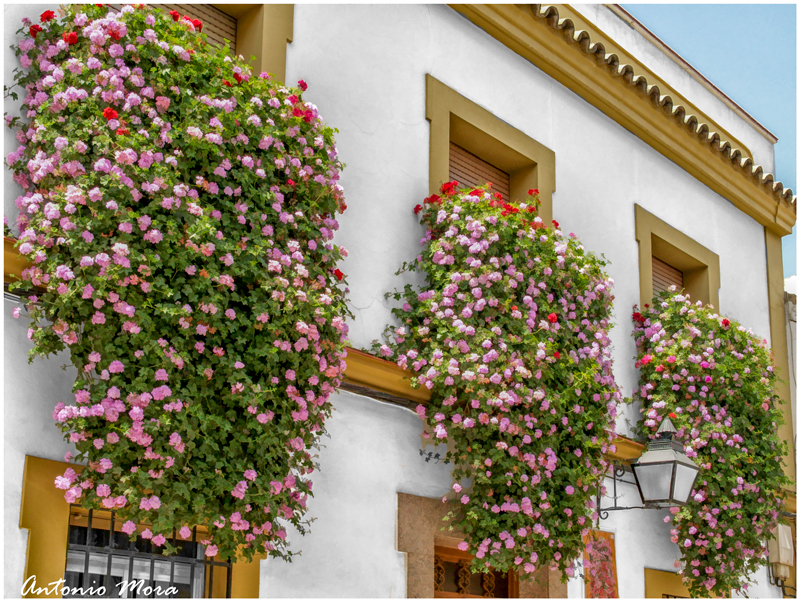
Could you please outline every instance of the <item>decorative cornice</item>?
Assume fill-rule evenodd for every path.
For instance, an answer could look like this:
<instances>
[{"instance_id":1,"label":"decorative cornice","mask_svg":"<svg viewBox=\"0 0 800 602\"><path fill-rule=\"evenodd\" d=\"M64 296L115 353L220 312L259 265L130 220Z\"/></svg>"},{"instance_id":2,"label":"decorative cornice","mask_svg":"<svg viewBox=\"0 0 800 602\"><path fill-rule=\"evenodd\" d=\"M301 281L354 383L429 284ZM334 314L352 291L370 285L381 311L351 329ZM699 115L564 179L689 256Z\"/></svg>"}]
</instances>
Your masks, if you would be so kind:
<instances>
[{"instance_id":1,"label":"decorative cornice","mask_svg":"<svg viewBox=\"0 0 800 602\"><path fill-rule=\"evenodd\" d=\"M764 226L782 236L789 234L796 220L796 197L770 174L754 163L746 149L734 148L730 135L664 84L651 84L642 73L648 73L651 80L657 79L643 64L614 47L614 43L567 6L478 4L450 6L496 39L586 100ZM622 63L620 54L630 62ZM562 19L559 12L570 15ZM578 30L576 23L587 28Z\"/></svg>"},{"instance_id":2,"label":"decorative cornice","mask_svg":"<svg viewBox=\"0 0 800 602\"><path fill-rule=\"evenodd\" d=\"M775 135L708 79L702 73L633 16L619 4L604 4L607 8L670 58L694 79L731 109L740 117L747 122L760 134L772 144L778 143L778 139Z\"/></svg>"}]
</instances>

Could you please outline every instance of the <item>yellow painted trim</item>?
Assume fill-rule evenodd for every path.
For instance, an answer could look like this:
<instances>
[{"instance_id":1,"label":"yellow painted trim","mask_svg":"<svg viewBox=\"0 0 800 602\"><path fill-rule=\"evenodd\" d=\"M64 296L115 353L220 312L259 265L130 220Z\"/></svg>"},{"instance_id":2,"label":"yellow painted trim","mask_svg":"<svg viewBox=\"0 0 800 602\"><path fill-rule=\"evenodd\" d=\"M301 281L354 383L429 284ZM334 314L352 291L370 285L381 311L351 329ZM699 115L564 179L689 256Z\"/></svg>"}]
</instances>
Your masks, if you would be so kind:
<instances>
[{"instance_id":1,"label":"yellow painted trim","mask_svg":"<svg viewBox=\"0 0 800 602\"><path fill-rule=\"evenodd\" d=\"M557 5L560 19L568 18L573 22L575 31L586 31L594 43L601 42L604 47L606 54L615 54L618 58L619 64L630 65L638 76L644 76L648 83L648 88L653 85L657 86L661 95L671 97L673 105L682 105L687 113L694 115L699 122L708 124L711 129L719 134L720 138L727 140L734 146L739 149L745 157L753 158L752 153L743 142L718 123L659 76L626 50L618 41L604 31L596 24L583 16L579 5Z\"/></svg>"},{"instance_id":2,"label":"yellow painted trim","mask_svg":"<svg viewBox=\"0 0 800 602\"><path fill-rule=\"evenodd\" d=\"M779 435L788 444L788 453L784 458L785 465L784 470L788 477L796 481L796 473L794 435L794 421L791 404L790 371L784 304L784 284L782 254L782 245L780 237L765 227L765 233L770 329L770 337L775 365L781 381L776 387L776 391L781 401L781 409L785 422L779 429Z\"/></svg>"},{"instance_id":3,"label":"yellow painted trim","mask_svg":"<svg viewBox=\"0 0 800 602\"><path fill-rule=\"evenodd\" d=\"M348 347L346 361L345 382L374 389L384 393L406 398L426 404L430 401L430 391L426 388L422 387L415 389L411 387L411 372L402 369L394 363L371 355L367 353Z\"/></svg>"},{"instance_id":4,"label":"yellow painted trim","mask_svg":"<svg viewBox=\"0 0 800 602\"><path fill-rule=\"evenodd\" d=\"M635 209L636 237L639 244L639 271L640 307L651 302L653 295L652 256L657 258L682 271L684 275L684 289L694 301L701 300L719 310L719 297L720 277L719 256L636 204Z\"/></svg>"},{"instance_id":5,"label":"yellow painted trim","mask_svg":"<svg viewBox=\"0 0 800 602\"><path fill-rule=\"evenodd\" d=\"M676 572L671 572L660 570L644 568L645 586L645 598L662 598L663 594L685 598L691 598L688 588L682 583L680 575Z\"/></svg>"},{"instance_id":6,"label":"yellow painted trim","mask_svg":"<svg viewBox=\"0 0 800 602\"><path fill-rule=\"evenodd\" d=\"M345 382L370 388L379 391L419 402L423 405L427 405L430 400L430 391L426 388L421 387L417 389L411 387L411 372L402 369L392 362L371 355L362 351L347 347L346 369L344 377ZM645 445L618 435L613 441L617 451L606 453L607 458L619 461L634 459L638 458L645 450Z\"/></svg>"},{"instance_id":7,"label":"yellow painted trim","mask_svg":"<svg viewBox=\"0 0 800 602\"><path fill-rule=\"evenodd\" d=\"M786 490L785 491L784 499L785 503L784 511L791 513L796 514L797 510L797 506L796 504L797 500L796 491Z\"/></svg>"},{"instance_id":8,"label":"yellow painted trim","mask_svg":"<svg viewBox=\"0 0 800 602\"><path fill-rule=\"evenodd\" d=\"M266 71L273 75L278 81L285 82L286 74L286 45L292 42L293 30L294 4L213 4L214 7L237 19L237 52L249 61L254 57L251 63L255 74Z\"/></svg>"},{"instance_id":9,"label":"yellow painted trim","mask_svg":"<svg viewBox=\"0 0 800 602\"><path fill-rule=\"evenodd\" d=\"M9 283L14 282L21 279L22 271L32 265L27 259L23 257L15 247L17 241L11 237L4 236L4 282Z\"/></svg>"},{"instance_id":10,"label":"yellow painted trim","mask_svg":"<svg viewBox=\"0 0 800 602\"><path fill-rule=\"evenodd\" d=\"M54 483L57 476L61 476L70 465L63 463L26 455L24 468L20 520L20 528L28 529L28 540L24 578L23 583L31 576L35 576L36 585L41 588L64 577L68 539L69 505L64 499L62 490L56 489ZM24 597L42 597L61 598L60 589L56 596L30 595ZM83 467L71 465L78 473Z\"/></svg>"},{"instance_id":11,"label":"yellow painted trim","mask_svg":"<svg viewBox=\"0 0 800 602\"><path fill-rule=\"evenodd\" d=\"M67 551L70 507L64 498L64 492L54 486L56 477L62 475L70 467L80 473L82 466L30 456L25 457L20 518L20 528L28 529L28 542L24 580L35 574L37 587L43 587L64 577ZM259 596L261 555L257 555L252 562L237 561L233 565L231 590L233 598L255 598ZM214 597L225 597L225 579L221 576L215 580ZM56 596L25 596L61 598L60 589Z\"/></svg>"},{"instance_id":12,"label":"yellow painted trim","mask_svg":"<svg viewBox=\"0 0 800 602\"><path fill-rule=\"evenodd\" d=\"M754 167L751 159L720 138L718 124L692 113L691 106L676 94L662 95L662 85L651 85L647 68L631 57L627 64L619 58L629 56L621 50L607 51L618 47L607 36L568 7L543 6L540 14L539 5L450 5L493 37L583 98L764 226L782 236L789 234L796 219L795 200L771 174L764 175L762 167ZM569 24L582 23L587 29L575 30Z\"/></svg>"},{"instance_id":13,"label":"yellow painted trim","mask_svg":"<svg viewBox=\"0 0 800 602\"><path fill-rule=\"evenodd\" d=\"M426 73L426 117L430 122L430 143L429 188L431 194L438 193L441 185L449 179L449 145L451 141L487 162L508 173L510 177L511 200L520 202L526 198L528 189L539 189L541 204L539 214L546 224L552 219L552 196L555 190L555 153L538 142L498 118L489 111L458 93L430 75Z\"/></svg>"},{"instance_id":14,"label":"yellow painted trim","mask_svg":"<svg viewBox=\"0 0 800 602\"><path fill-rule=\"evenodd\" d=\"M692 65L665 43L621 6L617 4L606 4L605 6L663 52L694 79L710 92L724 103L740 117L746 121L772 144L778 143L778 138L709 80Z\"/></svg>"}]
</instances>

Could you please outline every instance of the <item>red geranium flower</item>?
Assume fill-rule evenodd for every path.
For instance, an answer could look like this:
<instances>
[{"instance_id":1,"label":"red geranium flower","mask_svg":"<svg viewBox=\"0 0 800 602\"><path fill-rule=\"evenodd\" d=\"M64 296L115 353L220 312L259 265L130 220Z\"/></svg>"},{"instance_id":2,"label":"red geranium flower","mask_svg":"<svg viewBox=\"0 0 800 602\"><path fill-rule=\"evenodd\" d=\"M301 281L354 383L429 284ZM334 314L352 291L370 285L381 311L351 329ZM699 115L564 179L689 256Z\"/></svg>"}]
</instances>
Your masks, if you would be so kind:
<instances>
[{"instance_id":1,"label":"red geranium flower","mask_svg":"<svg viewBox=\"0 0 800 602\"><path fill-rule=\"evenodd\" d=\"M560 353L557 351L555 351L554 354L553 354L556 359L560 359L561 357Z\"/></svg>"},{"instance_id":2,"label":"red geranium flower","mask_svg":"<svg viewBox=\"0 0 800 602\"><path fill-rule=\"evenodd\" d=\"M671 412L668 414L669 418L673 419L677 418L676 414Z\"/></svg>"},{"instance_id":3,"label":"red geranium flower","mask_svg":"<svg viewBox=\"0 0 800 602\"><path fill-rule=\"evenodd\" d=\"M443 184L441 188L441 193L446 195L455 194L459 183L456 181L451 181Z\"/></svg>"},{"instance_id":4,"label":"red geranium flower","mask_svg":"<svg viewBox=\"0 0 800 602\"><path fill-rule=\"evenodd\" d=\"M548 316L548 320L552 323L556 323L558 319L557 315L554 313L550 313Z\"/></svg>"},{"instance_id":5,"label":"red geranium flower","mask_svg":"<svg viewBox=\"0 0 800 602\"><path fill-rule=\"evenodd\" d=\"M559 228L559 224L556 220L552 220L552 222L555 228Z\"/></svg>"},{"instance_id":6,"label":"red geranium flower","mask_svg":"<svg viewBox=\"0 0 800 602\"><path fill-rule=\"evenodd\" d=\"M727 319L723 319L722 322L723 327L728 328L730 324L730 321Z\"/></svg>"},{"instance_id":7,"label":"red geranium flower","mask_svg":"<svg viewBox=\"0 0 800 602\"><path fill-rule=\"evenodd\" d=\"M428 197L423 201L424 203L433 204L440 204L441 202L441 198L437 195L433 194Z\"/></svg>"},{"instance_id":8,"label":"red geranium flower","mask_svg":"<svg viewBox=\"0 0 800 602\"><path fill-rule=\"evenodd\" d=\"M173 10L168 13L173 19L173 20L177 22L180 18L180 14L177 11Z\"/></svg>"},{"instance_id":9,"label":"red geranium flower","mask_svg":"<svg viewBox=\"0 0 800 602\"><path fill-rule=\"evenodd\" d=\"M192 22L193 25L197 31L202 31L203 26L202 22L198 19L193 19Z\"/></svg>"},{"instance_id":10,"label":"red geranium flower","mask_svg":"<svg viewBox=\"0 0 800 602\"><path fill-rule=\"evenodd\" d=\"M483 195L483 191L477 189L473 189L469 194L471 196L479 196L479 197Z\"/></svg>"},{"instance_id":11,"label":"red geranium flower","mask_svg":"<svg viewBox=\"0 0 800 602\"><path fill-rule=\"evenodd\" d=\"M55 18L55 14L52 10L48 10L43 12L40 16L40 21L43 23L47 22Z\"/></svg>"},{"instance_id":12,"label":"red geranium flower","mask_svg":"<svg viewBox=\"0 0 800 602\"><path fill-rule=\"evenodd\" d=\"M225 86L232 87L232 85L229 81L225 80L222 80L222 82Z\"/></svg>"},{"instance_id":13,"label":"red geranium flower","mask_svg":"<svg viewBox=\"0 0 800 602\"><path fill-rule=\"evenodd\" d=\"M644 317L638 312L634 312L632 316L632 318L635 322L640 323L640 324L645 322L646 321Z\"/></svg>"},{"instance_id":14,"label":"red geranium flower","mask_svg":"<svg viewBox=\"0 0 800 602\"><path fill-rule=\"evenodd\" d=\"M129 134L129 130L125 128L119 128L116 130L116 134L119 135L127 135Z\"/></svg>"},{"instance_id":15,"label":"red geranium flower","mask_svg":"<svg viewBox=\"0 0 800 602\"><path fill-rule=\"evenodd\" d=\"M497 192L499 193L494 193L494 198L499 201L502 201L503 198L502 193L501 193Z\"/></svg>"},{"instance_id":16,"label":"red geranium flower","mask_svg":"<svg viewBox=\"0 0 800 602\"><path fill-rule=\"evenodd\" d=\"M62 35L62 39L69 45L73 45L77 43L78 37L76 32L63 32Z\"/></svg>"},{"instance_id":17,"label":"red geranium flower","mask_svg":"<svg viewBox=\"0 0 800 602\"><path fill-rule=\"evenodd\" d=\"M343 279L344 275L339 269L336 269L334 272L335 277L340 281Z\"/></svg>"},{"instance_id":18,"label":"red geranium flower","mask_svg":"<svg viewBox=\"0 0 800 602\"><path fill-rule=\"evenodd\" d=\"M103 112L103 116L108 120L115 119L118 117L118 113L112 108L111 107L107 107Z\"/></svg>"},{"instance_id":19,"label":"red geranium flower","mask_svg":"<svg viewBox=\"0 0 800 602\"><path fill-rule=\"evenodd\" d=\"M42 27L37 24L35 24L30 27L29 32L29 33L32 38L36 38L37 34L42 31Z\"/></svg>"},{"instance_id":20,"label":"red geranium flower","mask_svg":"<svg viewBox=\"0 0 800 602\"><path fill-rule=\"evenodd\" d=\"M243 80L243 79L240 74L237 73L233 73L235 80L236 78L237 83L241 83Z\"/></svg>"},{"instance_id":21,"label":"red geranium flower","mask_svg":"<svg viewBox=\"0 0 800 602\"><path fill-rule=\"evenodd\" d=\"M119 40L120 40L122 36L121 35L118 31L114 30L112 31L108 31L108 35L113 39L118 41Z\"/></svg>"},{"instance_id":22,"label":"red geranium flower","mask_svg":"<svg viewBox=\"0 0 800 602\"><path fill-rule=\"evenodd\" d=\"M512 305L511 310L513 311L517 311L518 309L519 308L515 305Z\"/></svg>"},{"instance_id":23,"label":"red geranium flower","mask_svg":"<svg viewBox=\"0 0 800 602\"><path fill-rule=\"evenodd\" d=\"M528 191L528 195L531 196L537 195L539 194L539 190L537 189L529 189Z\"/></svg>"},{"instance_id":24,"label":"red geranium flower","mask_svg":"<svg viewBox=\"0 0 800 602\"><path fill-rule=\"evenodd\" d=\"M297 184L291 179L288 179L287 182L288 185L293 187Z\"/></svg>"},{"instance_id":25,"label":"red geranium flower","mask_svg":"<svg viewBox=\"0 0 800 602\"><path fill-rule=\"evenodd\" d=\"M301 79L301 80L298 81L298 86L302 91L306 91L308 87L305 81Z\"/></svg>"},{"instance_id":26,"label":"red geranium flower","mask_svg":"<svg viewBox=\"0 0 800 602\"><path fill-rule=\"evenodd\" d=\"M423 209L422 205L418 204L414 207L414 213L417 214Z\"/></svg>"}]
</instances>

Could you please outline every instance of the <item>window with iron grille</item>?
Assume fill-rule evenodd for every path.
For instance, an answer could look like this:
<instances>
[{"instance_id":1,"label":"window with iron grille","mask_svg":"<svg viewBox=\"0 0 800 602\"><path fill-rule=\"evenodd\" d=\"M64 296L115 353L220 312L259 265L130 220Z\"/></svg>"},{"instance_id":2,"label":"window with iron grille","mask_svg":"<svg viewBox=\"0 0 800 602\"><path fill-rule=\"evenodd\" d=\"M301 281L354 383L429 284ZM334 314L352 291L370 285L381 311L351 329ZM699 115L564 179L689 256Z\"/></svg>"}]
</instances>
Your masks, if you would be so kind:
<instances>
[{"instance_id":1,"label":"window with iron grille","mask_svg":"<svg viewBox=\"0 0 800 602\"><path fill-rule=\"evenodd\" d=\"M436 545L434 559L434 598L512 598L520 596L517 576L513 571L506 573L501 573L492 569L486 573L472 573L470 566L473 558L469 553L447 547Z\"/></svg>"},{"instance_id":2,"label":"window with iron grille","mask_svg":"<svg viewBox=\"0 0 800 602\"><path fill-rule=\"evenodd\" d=\"M67 559L64 579L68 594L63 597L126 598L156 597L161 598L218 598L231 596L232 573L231 563L205 558L205 546L197 541L205 538L205 531L194 528L190 539L184 540L174 531L170 541L178 552L169 556L159 553L159 548L140 536L146 527L140 525L130 536L122 531L123 521L118 520L115 512L88 510L74 506L70 510Z\"/></svg>"}]
</instances>

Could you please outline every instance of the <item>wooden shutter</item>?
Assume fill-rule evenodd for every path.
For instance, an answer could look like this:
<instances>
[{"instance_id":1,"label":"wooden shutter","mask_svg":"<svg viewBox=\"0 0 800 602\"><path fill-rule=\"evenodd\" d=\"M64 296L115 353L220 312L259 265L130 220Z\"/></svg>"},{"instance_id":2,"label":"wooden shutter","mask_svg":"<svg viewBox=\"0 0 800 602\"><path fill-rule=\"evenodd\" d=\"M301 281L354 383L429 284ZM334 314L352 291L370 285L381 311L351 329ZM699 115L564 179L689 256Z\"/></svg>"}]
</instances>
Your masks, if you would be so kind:
<instances>
[{"instance_id":1,"label":"wooden shutter","mask_svg":"<svg viewBox=\"0 0 800 602\"><path fill-rule=\"evenodd\" d=\"M449 179L458 181L461 188L470 189L491 182L493 191L501 193L505 201L510 201L510 183L508 173L501 170L467 151L463 148L451 142L450 146L449 167Z\"/></svg>"},{"instance_id":2,"label":"wooden shutter","mask_svg":"<svg viewBox=\"0 0 800 602\"><path fill-rule=\"evenodd\" d=\"M652 261L653 285L653 296L661 292L668 290L670 286L675 285L678 291L684 288L683 277L683 273L679 270L660 260L653 256Z\"/></svg>"},{"instance_id":3,"label":"wooden shutter","mask_svg":"<svg viewBox=\"0 0 800 602\"><path fill-rule=\"evenodd\" d=\"M207 35L210 42L219 45L225 44L224 39L229 40L229 46L235 55L236 51L236 42L237 20L218 9L208 4L152 4L152 6L168 12L175 10L182 14L203 22L203 32ZM121 9L122 5L109 5L110 9L117 12Z\"/></svg>"},{"instance_id":4,"label":"wooden shutter","mask_svg":"<svg viewBox=\"0 0 800 602\"><path fill-rule=\"evenodd\" d=\"M583 537L584 546L592 539L594 544L598 544L610 551L610 558L607 554L600 564L592 569L594 574L587 574L586 566L587 552L584 547L584 568L585 594L586 598L610 597L619 598L616 564L614 533L592 530L589 534ZM613 595L609 595L609 589L613 590Z\"/></svg>"}]
</instances>

